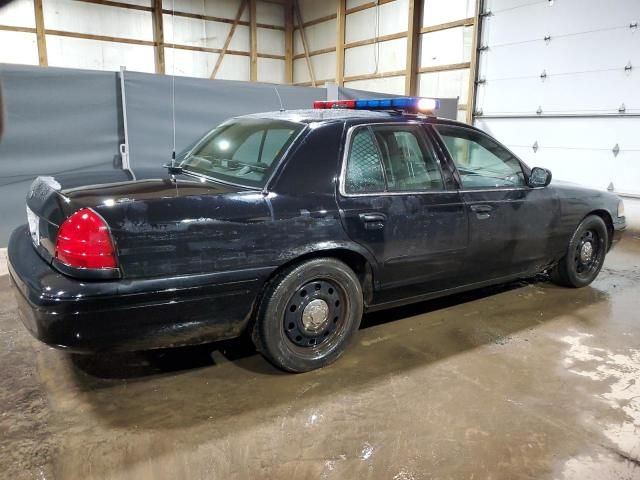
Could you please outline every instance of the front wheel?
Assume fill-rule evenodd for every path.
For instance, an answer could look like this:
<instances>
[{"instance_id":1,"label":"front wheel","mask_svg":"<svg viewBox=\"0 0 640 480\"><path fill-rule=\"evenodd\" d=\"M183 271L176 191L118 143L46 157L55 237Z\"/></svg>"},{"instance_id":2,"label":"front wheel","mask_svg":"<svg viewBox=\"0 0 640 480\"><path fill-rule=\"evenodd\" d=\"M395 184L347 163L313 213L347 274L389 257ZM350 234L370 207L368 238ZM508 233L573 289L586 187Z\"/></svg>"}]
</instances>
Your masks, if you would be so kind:
<instances>
[{"instance_id":1,"label":"front wheel","mask_svg":"<svg viewBox=\"0 0 640 480\"><path fill-rule=\"evenodd\" d=\"M363 311L363 297L361 284L353 271L341 261L331 258L321 258L307 261L291 267L278 275L269 283L262 299L252 334L256 348L269 360L278 367L291 372L305 372L330 364L340 356L359 327Z\"/></svg>"},{"instance_id":2,"label":"front wheel","mask_svg":"<svg viewBox=\"0 0 640 480\"><path fill-rule=\"evenodd\" d=\"M595 280L603 265L608 245L608 232L605 224L601 217L594 215L589 215L581 222L569 243L566 254L551 272L551 278L554 283L564 286L576 288L587 286Z\"/></svg>"}]
</instances>

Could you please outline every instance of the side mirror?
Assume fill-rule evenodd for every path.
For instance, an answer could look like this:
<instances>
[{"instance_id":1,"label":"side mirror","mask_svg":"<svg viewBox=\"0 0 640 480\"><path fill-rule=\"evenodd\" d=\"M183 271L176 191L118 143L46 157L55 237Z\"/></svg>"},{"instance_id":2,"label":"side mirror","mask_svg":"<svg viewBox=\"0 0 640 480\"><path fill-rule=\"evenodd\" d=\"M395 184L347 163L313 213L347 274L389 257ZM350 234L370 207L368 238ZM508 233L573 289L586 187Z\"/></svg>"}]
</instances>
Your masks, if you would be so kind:
<instances>
[{"instance_id":1,"label":"side mirror","mask_svg":"<svg viewBox=\"0 0 640 480\"><path fill-rule=\"evenodd\" d=\"M531 171L528 181L528 185L533 188L540 187L546 187L550 183L552 178L552 174L550 170L544 168L538 167L534 167Z\"/></svg>"}]
</instances>

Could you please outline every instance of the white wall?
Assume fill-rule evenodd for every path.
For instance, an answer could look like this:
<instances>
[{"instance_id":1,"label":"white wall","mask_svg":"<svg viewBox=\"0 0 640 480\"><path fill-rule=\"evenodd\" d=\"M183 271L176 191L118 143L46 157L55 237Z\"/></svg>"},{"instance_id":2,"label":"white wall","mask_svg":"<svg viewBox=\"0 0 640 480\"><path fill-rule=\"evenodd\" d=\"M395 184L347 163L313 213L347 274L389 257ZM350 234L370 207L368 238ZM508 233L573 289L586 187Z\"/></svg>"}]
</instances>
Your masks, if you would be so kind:
<instances>
[{"instance_id":1,"label":"white wall","mask_svg":"<svg viewBox=\"0 0 640 480\"><path fill-rule=\"evenodd\" d=\"M481 53L479 75L486 82L478 86L476 106L483 113L474 121L478 126L493 134L531 165L549 167L556 178L569 180L604 189L612 185L616 192L640 195L640 35L640 29L630 27L630 23L640 21L640 2L636 0L573 0L539 1L487 0L486 8L493 13L483 23L482 45L490 47ZM627 116L617 115L620 105L625 104ZM612 151L616 143L621 151L616 156ZM634 68L627 73L624 68L629 62ZM532 146L537 143L537 153Z\"/></svg>"},{"instance_id":2,"label":"white wall","mask_svg":"<svg viewBox=\"0 0 640 480\"><path fill-rule=\"evenodd\" d=\"M43 9L45 29L127 39L146 42L153 42L153 25L151 12L69 0L43 0ZM49 66L70 67L103 70L118 70L122 65L131 71L155 72L154 49L153 45L142 45L47 34L46 39ZM200 48L222 48L231 27L230 23L163 14L165 44L173 43ZM208 78L211 74L218 58L216 53L165 47L165 73ZM36 33L6 31L0 30L0 63L38 64ZM241 0L164 0L164 9L234 20ZM34 0L15 0L9 6L0 10L0 26L35 28ZM250 56L226 54L216 78L250 81ZM285 32L281 30L258 27L257 32L258 54L285 56ZM258 81L285 83L285 60L258 57ZM282 5L258 1L256 7L257 23L284 27L284 9ZM229 46L230 50L249 52L250 47L249 26L238 25ZM151 0L126 0L119 2L151 7ZM249 8L245 7L241 20L249 22Z\"/></svg>"}]
</instances>

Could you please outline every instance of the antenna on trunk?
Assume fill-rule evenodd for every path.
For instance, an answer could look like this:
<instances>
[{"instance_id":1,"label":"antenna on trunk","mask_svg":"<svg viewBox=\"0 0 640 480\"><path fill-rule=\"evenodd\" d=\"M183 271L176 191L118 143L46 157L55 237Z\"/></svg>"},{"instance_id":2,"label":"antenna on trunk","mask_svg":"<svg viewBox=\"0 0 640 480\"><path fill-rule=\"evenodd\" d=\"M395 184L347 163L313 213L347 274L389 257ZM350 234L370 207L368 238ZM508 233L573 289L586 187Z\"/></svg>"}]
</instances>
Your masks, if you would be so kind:
<instances>
[{"instance_id":1,"label":"antenna on trunk","mask_svg":"<svg viewBox=\"0 0 640 480\"><path fill-rule=\"evenodd\" d=\"M172 45L173 49L172 68L171 93L172 123L172 152L171 167L175 169L176 151L176 131L175 108L175 65L176 61L175 48L175 23L174 19L175 9L175 0L172 0L171 6L172 24Z\"/></svg>"},{"instance_id":2,"label":"antenna on trunk","mask_svg":"<svg viewBox=\"0 0 640 480\"><path fill-rule=\"evenodd\" d=\"M278 98L280 106L280 112L286 111L283 105L282 99L276 86L274 86L274 89Z\"/></svg>"}]
</instances>

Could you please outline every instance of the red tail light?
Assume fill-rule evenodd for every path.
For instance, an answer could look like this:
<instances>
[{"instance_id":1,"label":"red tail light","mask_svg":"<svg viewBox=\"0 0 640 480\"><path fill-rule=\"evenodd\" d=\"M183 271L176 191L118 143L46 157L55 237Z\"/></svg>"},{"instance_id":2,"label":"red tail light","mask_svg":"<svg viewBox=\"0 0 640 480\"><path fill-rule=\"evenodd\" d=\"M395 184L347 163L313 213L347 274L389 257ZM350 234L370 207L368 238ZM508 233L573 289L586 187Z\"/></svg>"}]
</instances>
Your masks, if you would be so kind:
<instances>
[{"instance_id":1,"label":"red tail light","mask_svg":"<svg viewBox=\"0 0 640 480\"><path fill-rule=\"evenodd\" d=\"M58 232L55 255L59 261L71 267L92 269L113 268L117 266L113 245L108 227L104 221L97 213L90 209L84 208L76 212L64 221Z\"/></svg>"}]
</instances>

